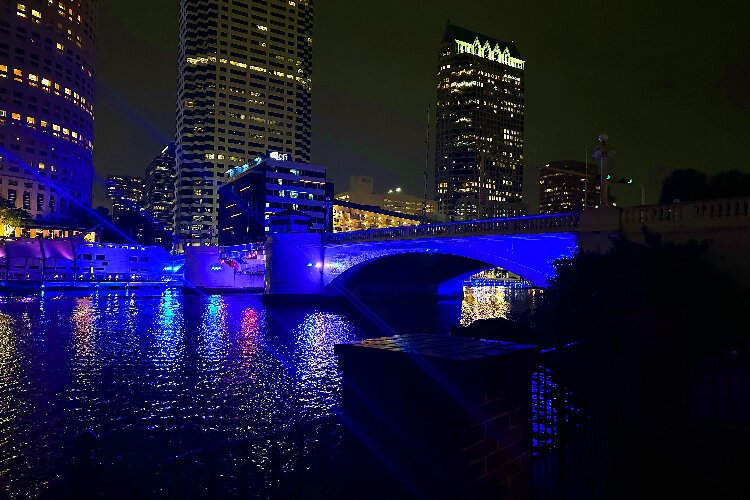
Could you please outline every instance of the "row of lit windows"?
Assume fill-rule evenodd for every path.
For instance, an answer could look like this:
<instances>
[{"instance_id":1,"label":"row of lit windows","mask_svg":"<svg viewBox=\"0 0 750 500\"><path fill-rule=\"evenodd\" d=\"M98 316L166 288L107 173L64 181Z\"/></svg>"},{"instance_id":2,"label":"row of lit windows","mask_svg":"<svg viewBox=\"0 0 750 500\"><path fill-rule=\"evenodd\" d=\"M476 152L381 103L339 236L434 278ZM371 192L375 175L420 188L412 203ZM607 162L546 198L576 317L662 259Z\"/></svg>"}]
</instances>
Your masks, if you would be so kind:
<instances>
[{"instance_id":1,"label":"row of lit windows","mask_svg":"<svg viewBox=\"0 0 750 500\"><path fill-rule=\"evenodd\" d=\"M71 22L75 20L76 22L81 23L82 20L80 14L75 15L72 8L68 8L67 11L63 2L57 2L58 11L57 11L60 16L67 17ZM21 17L27 17L28 10L25 4L19 3L17 5L17 14ZM31 9L31 17L38 19L42 19L42 15L39 11ZM55 0L48 0L48 6L55 6Z\"/></svg>"},{"instance_id":2,"label":"row of lit windows","mask_svg":"<svg viewBox=\"0 0 750 500\"><path fill-rule=\"evenodd\" d=\"M42 18L42 14L40 11L33 9L29 9L25 4L19 3L17 5L17 16L30 19L37 24L41 23ZM58 14L64 17L67 17L69 21L81 24L82 19L80 14L74 16L73 8L65 9L63 2L58 2ZM68 39L72 41L75 40L77 47L82 48L82 43L80 35L74 34L72 30L68 29L67 34ZM52 0L48 0L48 5L54 6L55 2Z\"/></svg>"},{"instance_id":3,"label":"row of lit windows","mask_svg":"<svg viewBox=\"0 0 750 500\"><path fill-rule=\"evenodd\" d=\"M72 102L77 106L89 114L93 119L94 113L93 105L87 101L85 97L70 89L52 81L48 78L34 74L28 72L27 77L27 82L31 87L40 88L49 93L53 93L58 96L64 95L66 99ZM14 82L23 83L23 70L16 68L12 70ZM7 78L10 70L7 65L0 64L0 78Z\"/></svg>"},{"instance_id":4,"label":"row of lit windows","mask_svg":"<svg viewBox=\"0 0 750 500\"><path fill-rule=\"evenodd\" d=\"M86 148L92 151L93 147L92 142L85 139L80 133L57 124L51 124L47 121L30 116L25 117L18 113L13 112L9 114L4 110L0 110L0 124L4 124L9 115L12 124L20 125L24 120L28 127L36 129L37 125L45 131L52 130L52 135L59 138L73 142Z\"/></svg>"},{"instance_id":5,"label":"row of lit windows","mask_svg":"<svg viewBox=\"0 0 750 500\"><path fill-rule=\"evenodd\" d=\"M264 67L254 65L250 65L244 62L237 61L224 58L218 58L212 55L211 56L197 57L188 57L186 60L189 65L197 66L198 65L204 65L211 63L229 64L229 65L262 73L269 73L279 77L294 80L304 85L309 85L309 79L299 76L288 74L282 71L270 70ZM298 69L298 73L303 74L304 72L302 68Z\"/></svg>"}]
</instances>

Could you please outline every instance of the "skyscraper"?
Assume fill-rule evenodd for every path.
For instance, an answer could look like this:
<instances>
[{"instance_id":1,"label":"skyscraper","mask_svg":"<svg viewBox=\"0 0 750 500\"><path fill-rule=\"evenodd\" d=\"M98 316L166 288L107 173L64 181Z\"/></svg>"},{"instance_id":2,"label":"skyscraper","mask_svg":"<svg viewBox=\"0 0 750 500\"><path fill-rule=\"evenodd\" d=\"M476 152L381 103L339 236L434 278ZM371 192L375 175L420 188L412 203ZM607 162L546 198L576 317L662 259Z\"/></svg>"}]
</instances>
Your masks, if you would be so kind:
<instances>
[{"instance_id":1,"label":"skyscraper","mask_svg":"<svg viewBox=\"0 0 750 500\"><path fill-rule=\"evenodd\" d=\"M175 229L181 246L217 243L217 210L218 190L224 181L227 168L242 165L271 152L288 155L294 162L310 162L313 0L181 0L176 156L177 170Z\"/></svg>"},{"instance_id":2,"label":"skyscraper","mask_svg":"<svg viewBox=\"0 0 750 500\"><path fill-rule=\"evenodd\" d=\"M93 175L94 81L96 0L59 1L51 2L20 0L18 2L0 1L0 194L17 207L27 209L34 218L74 216L76 206L90 207Z\"/></svg>"},{"instance_id":3,"label":"skyscraper","mask_svg":"<svg viewBox=\"0 0 750 500\"><path fill-rule=\"evenodd\" d=\"M600 179L597 165L573 160L551 162L540 168L540 213L547 214L578 212L585 209L598 207L600 203Z\"/></svg>"},{"instance_id":4,"label":"skyscraper","mask_svg":"<svg viewBox=\"0 0 750 500\"><path fill-rule=\"evenodd\" d=\"M175 152L175 143L170 143L159 155L152 160L146 169L145 174L143 205L150 217L150 221L156 224L160 230L172 233L174 226L175 194L176 167Z\"/></svg>"},{"instance_id":5,"label":"skyscraper","mask_svg":"<svg viewBox=\"0 0 750 500\"><path fill-rule=\"evenodd\" d=\"M440 51L438 70L436 126L436 196L439 211L449 220L461 220L519 215L526 213L522 198L524 145L524 62L516 46L448 23L445 30Z\"/></svg>"},{"instance_id":6,"label":"skyscraper","mask_svg":"<svg viewBox=\"0 0 750 500\"><path fill-rule=\"evenodd\" d=\"M116 224L125 211L139 211L142 206L143 194L143 179L137 177L127 176L109 175L106 181L107 196L112 202L112 219Z\"/></svg>"}]
</instances>

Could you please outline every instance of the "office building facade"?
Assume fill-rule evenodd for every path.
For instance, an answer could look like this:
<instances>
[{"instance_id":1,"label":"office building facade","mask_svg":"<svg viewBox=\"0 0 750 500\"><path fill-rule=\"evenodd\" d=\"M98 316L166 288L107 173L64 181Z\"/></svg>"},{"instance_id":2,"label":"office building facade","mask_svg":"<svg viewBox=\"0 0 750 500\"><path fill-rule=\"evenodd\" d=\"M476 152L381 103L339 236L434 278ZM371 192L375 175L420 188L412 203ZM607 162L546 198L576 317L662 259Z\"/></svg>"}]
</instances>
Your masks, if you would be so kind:
<instances>
[{"instance_id":1,"label":"office building facade","mask_svg":"<svg viewBox=\"0 0 750 500\"><path fill-rule=\"evenodd\" d=\"M524 135L524 73L525 63L515 45L455 26L449 23L445 29L439 56L437 89L435 186L439 212L448 220L464 220L522 215L526 212L522 197L523 187Z\"/></svg>"},{"instance_id":2,"label":"office building facade","mask_svg":"<svg viewBox=\"0 0 750 500\"><path fill-rule=\"evenodd\" d=\"M19 0L18 2L2 1L0 7L0 193L13 206L27 210L34 219L69 219L91 206L93 159L96 0L65 0L50 2Z\"/></svg>"},{"instance_id":3,"label":"office building facade","mask_svg":"<svg viewBox=\"0 0 750 500\"><path fill-rule=\"evenodd\" d=\"M598 165L572 160L550 162L540 168L539 190L540 214L549 214L579 212L585 209L596 208L600 205L600 187Z\"/></svg>"},{"instance_id":4,"label":"office building facade","mask_svg":"<svg viewBox=\"0 0 750 500\"><path fill-rule=\"evenodd\" d=\"M107 198L112 202L112 220L116 223L126 211L138 211L142 208L143 194L143 179L137 177L114 175L109 175L106 181L106 186Z\"/></svg>"},{"instance_id":5,"label":"office building facade","mask_svg":"<svg viewBox=\"0 0 750 500\"><path fill-rule=\"evenodd\" d=\"M148 213L151 220L159 229L169 233L173 233L174 227L175 195L176 172L175 143L170 143L161 153L152 160L146 169L144 186L143 207Z\"/></svg>"},{"instance_id":6,"label":"office building facade","mask_svg":"<svg viewBox=\"0 0 750 500\"><path fill-rule=\"evenodd\" d=\"M313 0L272 0L239 2L231 0L181 0L176 146L177 172L175 231L181 246L215 244L218 236L218 190L224 182L227 168L248 163L272 151L287 155L301 163L310 162Z\"/></svg>"},{"instance_id":7,"label":"office building facade","mask_svg":"<svg viewBox=\"0 0 750 500\"><path fill-rule=\"evenodd\" d=\"M311 232L323 232L329 222L327 215L330 200L333 194L333 185L326 180L326 167L283 160L265 159L255 164L231 169L227 174L227 181L219 190L219 245L235 245L265 241L272 215L288 210L305 213L310 218Z\"/></svg>"}]
</instances>

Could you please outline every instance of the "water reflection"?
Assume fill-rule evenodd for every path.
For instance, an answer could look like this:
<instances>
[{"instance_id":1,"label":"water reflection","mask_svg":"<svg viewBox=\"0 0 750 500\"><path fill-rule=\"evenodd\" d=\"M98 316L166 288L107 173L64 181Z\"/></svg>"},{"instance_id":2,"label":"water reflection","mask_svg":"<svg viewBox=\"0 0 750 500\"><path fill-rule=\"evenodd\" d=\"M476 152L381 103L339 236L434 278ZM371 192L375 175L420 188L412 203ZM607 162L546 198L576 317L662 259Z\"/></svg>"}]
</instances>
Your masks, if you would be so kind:
<instances>
[{"instance_id":1,"label":"water reflection","mask_svg":"<svg viewBox=\"0 0 750 500\"><path fill-rule=\"evenodd\" d=\"M460 324L466 326L477 320L495 318L502 318L509 319L513 315L534 309L541 293L541 289L499 285L487 285L485 286L464 286L464 293L461 305Z\"/></svg>"},{"instance_id":2,"label":"water reflection","mask_svg":"<svg viewBox=\"0 0 750 500\"><path fill-rule=\"evenodd\" d=\"M301 325L295 329L295 336L297 376L299 386L301 410L303 414L313 417L320 417L328 412L331 401L336 401L340 379L340 374L337 368L334 357L334 344L343 343L354 339L353 328L350 322L340 315L328 313L317 312L306 315Z\"/></svg>"},{"instance_id":3,"label":"water reflection","mask_svg":"<svg viewBox=\"0 0 750 500\"><path fill-rule=\"evenodd\" d=\"M136 467L205 446L216 446L337 412L340 378L333 350L334 344L383 334L354 312L315 307L266 307L257 295L205 296L172 289L154 292L98 292L74 295L51 292L38 296L20 298L0 297L0 497L33 498L63 475L72 458L72 441L88 427L101 436L100 460ZM392 330L400 331L405 321L425 320L439 310L451 313L445 321L466 323L480 318L513 314L514 307L533 307L534 298L524 299L520 291L500 288L490 290L468 289L465 299L424 309L407 302L394 305Z\"/></svg>"}]
</instances>

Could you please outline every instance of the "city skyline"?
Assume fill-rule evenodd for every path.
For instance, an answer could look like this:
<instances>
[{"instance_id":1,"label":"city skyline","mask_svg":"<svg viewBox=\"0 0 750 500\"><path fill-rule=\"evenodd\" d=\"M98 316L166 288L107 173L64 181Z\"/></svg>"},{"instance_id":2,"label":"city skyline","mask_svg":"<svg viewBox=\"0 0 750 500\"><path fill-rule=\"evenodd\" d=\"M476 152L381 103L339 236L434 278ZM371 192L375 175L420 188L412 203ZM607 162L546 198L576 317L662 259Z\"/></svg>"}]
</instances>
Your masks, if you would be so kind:
<instances>
[{"instance_id":1,"label":"city skyline","mask_svg":"<svg viewBox=\"0 0 750 500\"><path fill-rule=\"evenodd\" d=\"M402 185L406 191L421 196L427 102L435 99L435 57L446 19L487 35L517 42L527 60L526 156L529 165L539 166L557 158L583 159L587 145L590 152L599 133L607 132L619 154L613 165L619 173L645 180L648 201L655 201L662 177L675 168L692 167L713 173L726 168L743 167L742 138L749 133L750 91L746 83L750 65L750 50L740 28L750 6L721 4L708 11L684 6L678 18L667 5L650 6L646 15L637 5L618 6L607 15L608 23L599 23L594 4L549 7L544 17L520 4L492 10L490 2L471 2L459 10L447 2L397 4L393 2L360 2L354 7L334 1L316 6L315 40L316 94L313 109L313 162L326 165L337 184L346 181L350 174L375 175L384 185ZM99 37L100 75L96 162L99 179L108 173L137 174L171 137L176 73L177 9L176 5L113 1L101 6L100 32L112 34ZM375 13L397 8L403 15L390 17L387 38ZM638 203L640 194L621 186L616 193L624 203ZM134 82L127 69L137 63L152 77ZM535 197L536 173L530 168L525 195ZM118 124L120 133L105 135L103 131ZM132 150L132 143L141 144L143 151ZM695 61L701 61L701 72L695 72ZM340 61L358 61L354 66ZM702 36L693 35L698 26Z\"/></svg>"},{"instance_id":2,"label":"city skyline","mask_svg":"<svg viewBox=\"0 0 750 500\"><path fill-rule=\"evenodd\" d=\"M216 243L218 239L218 190L226 180L226 172L231 168L247 164L271 150L291 156L295 161L310 163L313 1L309 0L269 0L262 2L242 2L194 0L181 0L178 66L176 145L177 178L176 185L175 233L181 245Z\"/></svg>"}]
</instances>

